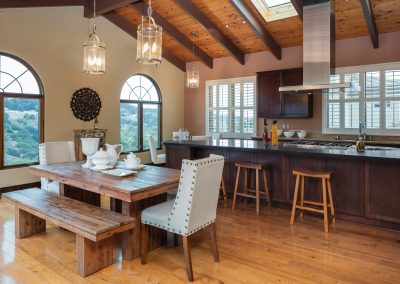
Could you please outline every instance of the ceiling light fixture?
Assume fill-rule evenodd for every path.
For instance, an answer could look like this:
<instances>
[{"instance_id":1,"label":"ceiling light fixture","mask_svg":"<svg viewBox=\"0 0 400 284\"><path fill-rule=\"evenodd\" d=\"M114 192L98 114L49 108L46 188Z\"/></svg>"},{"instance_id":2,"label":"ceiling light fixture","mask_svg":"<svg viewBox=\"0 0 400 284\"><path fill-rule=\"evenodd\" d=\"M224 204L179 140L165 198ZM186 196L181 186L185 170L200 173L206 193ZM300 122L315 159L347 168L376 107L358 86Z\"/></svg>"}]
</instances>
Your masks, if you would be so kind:
<instances>
[{"instance_id":1,"label":"ceiling light fixture","mask_svg":"<svg viewBox=\"0 0 400 284\"><path fill-rule=\"evenodd\" d=\"M141 24L138 26L137 35L137 57L136 62L144 64L160 64L162 59L162 27L156 24L152 16L153 10L151 6L151 0L149 0L149 5L147 10L148 16L142 16Z\"/></svg>"},{"instance_id":2,"label":"ceiling light fixture","mask_svg":"<svg viewBox=\"0 0 400 284\"><path fill-rule=\"evenodd\" d=\"M194 60L194 42L196 34L196 32L193 32L191 33L193 38L192 43L192 66L191 70L187 71L186 86L188 88L198 88L200 83L199 72L195 67Z\"/></svg>"},{"instance_id":3,"label":"ceiling light fixture","mask_svg":"<svg viewBox=\"0 0 400 284\"><path fill-rule=\"evenodd\" d=\"M94 8L93 17L93 28L92 32L88 37L88 38L84 43L84 63L83 72L89 74L105 74L105 43L100 41L98 36L96 34L96 0L93 0L93 10Z\"/></svg>"}]
</instances>

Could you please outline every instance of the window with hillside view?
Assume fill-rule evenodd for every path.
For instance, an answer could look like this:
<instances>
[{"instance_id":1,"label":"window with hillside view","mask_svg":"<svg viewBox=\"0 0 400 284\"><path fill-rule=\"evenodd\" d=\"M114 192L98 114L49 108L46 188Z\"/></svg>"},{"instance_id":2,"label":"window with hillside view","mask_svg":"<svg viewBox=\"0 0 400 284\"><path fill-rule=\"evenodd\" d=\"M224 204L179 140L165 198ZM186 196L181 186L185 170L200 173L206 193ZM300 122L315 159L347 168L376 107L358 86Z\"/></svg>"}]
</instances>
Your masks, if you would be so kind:
<instances>
[{"instance_id":1,"label":"window with hillside view","mask_svg":"<svg viewBox=\"0 0 400 284\"><path fill-rule=\"evenodd\" d=\"M153 79L146 75L140 74L131 76L125 83L120 94L120 142L123 146L123 152L135 152L144 151L149 149L148 138L149 134L153 136L156 146L160 148L161 138L161 96L159 88Z\"/></svg>"},{"instance_id":2,"label":"window with hillside view","mask_svg":"<svg viewBox=\"0 0 400 284\"><path fill-rule=\"evenodd\" d=\"M43 88L39 78L35 71L24 61L12 55L4 53L0 53L0 120L4 121L0 125L0 133L2 133L1 142L3 146L0 150L1 157L0 168L32 164L38 162L38 145L41 141L42 136L41 121L43 109Z\"/></svg>"}]
</instances>

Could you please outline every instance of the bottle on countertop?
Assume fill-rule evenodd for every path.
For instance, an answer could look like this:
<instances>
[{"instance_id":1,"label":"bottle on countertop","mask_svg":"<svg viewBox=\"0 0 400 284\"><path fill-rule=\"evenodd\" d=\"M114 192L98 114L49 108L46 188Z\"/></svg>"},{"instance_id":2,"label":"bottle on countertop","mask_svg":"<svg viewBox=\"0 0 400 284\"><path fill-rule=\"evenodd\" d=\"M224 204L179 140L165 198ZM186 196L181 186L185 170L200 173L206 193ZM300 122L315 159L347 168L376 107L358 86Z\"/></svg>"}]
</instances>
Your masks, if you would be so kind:
<instances>
[{"instance_id":1,"label":"bottle on countertop","mask_svg":"<svg viewBox=\"0 0 400 284\"><path fill-rule=\"evenodd\" d=\"M269 142L269 130L268 126L267 119L264 119L264 124L263 139L265 145L267 145Z\"/></svg>"},{"instance_id":2,"label":"bottle on countertop","mask_svg":"<svg viewBox=\"0 0 400 284\"><path fill-rule=\"evenodd\" d=\"M277 120L274 120L272 126L271 142L272 146L277 146L278 144L278 131Z\"/></svg>"},{"instance_id":3,"label":"bottle on countertop","mask_svg":"<svg viewBox=\"0 0 400 284\"><path fill-rule=\"evenodd\" d=\"M358 152L364 152L365 150L365 137L366 135L362 133L362 129L364 128L364 124L361 122L360 121L359 128L359 134L356 143L356 148Z\"/></svg>"}]
</instances>

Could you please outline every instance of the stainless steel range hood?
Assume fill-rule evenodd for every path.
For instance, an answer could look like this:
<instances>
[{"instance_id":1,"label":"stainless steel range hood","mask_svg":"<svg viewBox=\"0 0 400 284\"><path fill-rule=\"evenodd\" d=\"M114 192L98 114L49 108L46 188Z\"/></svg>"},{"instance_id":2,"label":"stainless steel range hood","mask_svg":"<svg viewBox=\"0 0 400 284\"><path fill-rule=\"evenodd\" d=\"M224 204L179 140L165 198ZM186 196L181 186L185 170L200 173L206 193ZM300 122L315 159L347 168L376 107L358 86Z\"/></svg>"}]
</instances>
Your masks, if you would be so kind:
<instances>
[{"instance_id":1,"label":"stainless steel range hood","mask_svg":"<svg viewBox=\"0 0 400 284\"><path fill-rule=\"evenodd\" d=\"M335 61L335 22L333 1L325 0L304 0L303 15L303 85L293 86L288 86L280 87L278 91L285 92L305 92L307 91L350 87L350 83L330 83L330 75L333 74Z\"/></svg>"}]
</instances>

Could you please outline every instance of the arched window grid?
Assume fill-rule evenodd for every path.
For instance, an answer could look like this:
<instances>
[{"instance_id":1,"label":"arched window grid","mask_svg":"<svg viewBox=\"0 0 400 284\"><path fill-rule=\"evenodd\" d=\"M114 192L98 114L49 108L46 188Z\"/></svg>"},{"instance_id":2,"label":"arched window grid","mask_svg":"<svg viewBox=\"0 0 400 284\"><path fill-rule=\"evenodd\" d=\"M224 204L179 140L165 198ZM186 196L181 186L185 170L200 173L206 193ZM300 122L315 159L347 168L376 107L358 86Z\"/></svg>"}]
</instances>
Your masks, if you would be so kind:
<instances>
[{"instance_id":1,"label":"arched window grid","mask_svg":"<svg viewBox=\"0 0 400 284\"><path fill-rule=\"evenodd\" d=\"M154 138L156 142L156 147L161 150L162 114L162 98L160 90L156 82L149 75L139 73L130 77L124 84L120 94L121 114L121 144L126 145L130 143L124 143L123 132L124 124L122 116L123 116L122 111L123 104L128 105L135 105L137 108L137 128L132 135L137 135L138 139L136 139L137 145L133 147L124 147L123 153L134 152L143 152L149 150L147 138L148 131L146 131L144 113L145 109L157 108L158 114L158 130L152 132Z\"/></svg>"},{"instance_id":2,"label":"arched window grid","mask_svg":"<svg viewBox=\"0 0 400 284\"><path fill-rule=\"evenodd\" d=\"M38 144L44 142L44 88L39 76L33 68L24 60L14 55L0 51L0 143L0 170L19 167L24 167L30 165L37 164L39 160L38 155ZM7 135L7 131L10 127L8 118L10 110L6 107L11 104L16 105L18 101L21 102L29 102L37 107L37 116L33 125L31 120L29 126L35 128L37 125L37 136L33 135L36 141L30 144L31 148L29 154L20 151L17 157L10 155L10 150L15 151L17 145L30 140L28 139L17 141L10 140L16 145L10 145L9 140L11 139ZM25 115L32 115L29 110L21 119L25 119Z\"/></svg>"}]
</instances>

